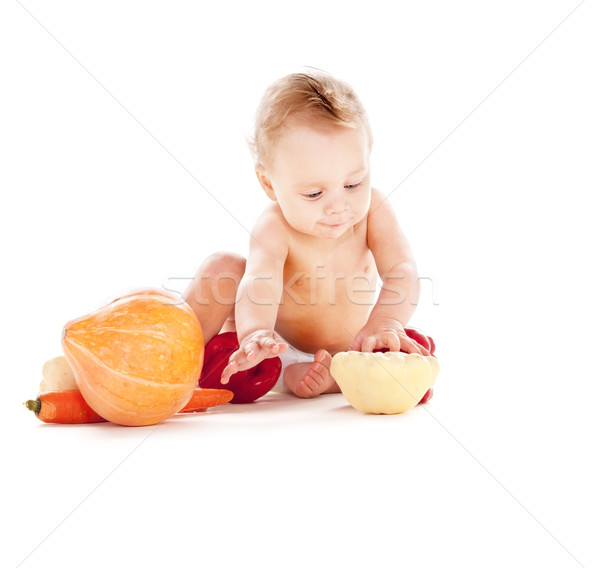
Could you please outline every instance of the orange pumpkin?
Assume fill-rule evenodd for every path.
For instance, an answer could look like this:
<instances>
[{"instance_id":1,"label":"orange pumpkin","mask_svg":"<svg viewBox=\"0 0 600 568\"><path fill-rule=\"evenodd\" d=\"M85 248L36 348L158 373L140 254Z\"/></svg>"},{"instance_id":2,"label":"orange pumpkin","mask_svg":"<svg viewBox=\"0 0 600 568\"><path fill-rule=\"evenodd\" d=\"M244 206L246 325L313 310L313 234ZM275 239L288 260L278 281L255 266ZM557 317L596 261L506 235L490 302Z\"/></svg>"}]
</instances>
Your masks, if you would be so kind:
<instances>
[{"instance_id":1,"label":"orange pumpkin","mask_svg":"<svg viewBox=\"0 0 600 568\"><path fill-rule=\"evenodd\" d=\"M202 368L204 348L201 326L192 309L178 297L161 290L148 289L134 292L120 298L92 313L69 322L64 328L62 342L63 351L73 370L78 387L89 406L105 419L118 424L136 426L155 424L166 419L184 407L193 394Z\"/></svg>"}]
</instances>

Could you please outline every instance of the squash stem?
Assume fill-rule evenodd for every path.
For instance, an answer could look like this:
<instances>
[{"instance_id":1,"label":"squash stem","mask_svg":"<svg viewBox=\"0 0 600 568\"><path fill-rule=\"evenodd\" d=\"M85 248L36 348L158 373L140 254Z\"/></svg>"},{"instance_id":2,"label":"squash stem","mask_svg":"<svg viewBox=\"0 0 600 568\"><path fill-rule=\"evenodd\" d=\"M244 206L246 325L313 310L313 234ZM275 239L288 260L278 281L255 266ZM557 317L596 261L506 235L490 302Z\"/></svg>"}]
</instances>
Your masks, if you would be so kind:
<instances>
[{"instance_id":1,"label":"squash stem","mask_svg":"<svg viewBox=\"0 0 600 568\"><path fill-rule=\"evenodd\" d=\"M24 403L28 410L32 411L36 414L40 414L39 413L41 409L41 401L39 398L35 400L29 400L25 402Z\"/></svg>"}]
</instances>

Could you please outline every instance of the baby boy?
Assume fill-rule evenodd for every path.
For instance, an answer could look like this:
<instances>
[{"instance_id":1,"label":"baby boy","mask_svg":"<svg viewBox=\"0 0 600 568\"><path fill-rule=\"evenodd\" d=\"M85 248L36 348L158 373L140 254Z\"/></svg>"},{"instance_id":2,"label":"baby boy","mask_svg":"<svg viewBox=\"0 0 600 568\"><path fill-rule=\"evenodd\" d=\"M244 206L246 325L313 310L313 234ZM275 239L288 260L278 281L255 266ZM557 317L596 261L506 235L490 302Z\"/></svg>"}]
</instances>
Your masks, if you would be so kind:
<instances>
[{"instance_id":1,"label":"baby boy","mask_svg":"<svg viewBox=\"0 0 600 568\"><path fill-rule=\"evenodd\" d=\"M404 329L415 310L420 290L415 262L408 243L385 196L370 185L371 130L363 106L350 86L322 71L312 70L283 77L268 88L258 108L252 147L258 181L271 202L263 211L252 230L248 259L232 253L215 253L205 260L183 296L201 322L205 343L220 332L236 331L240 345L223 372L221 382L226 385L232 374L255 366L266 358L280 356L284 364L282 383L297 396L306 398L340 390L329 371L332 355L349 349L370 352L379 348L429 355L426 349L407 336ZM383 283L377 295L378 276Z\"/></svg>"}]
</instances>

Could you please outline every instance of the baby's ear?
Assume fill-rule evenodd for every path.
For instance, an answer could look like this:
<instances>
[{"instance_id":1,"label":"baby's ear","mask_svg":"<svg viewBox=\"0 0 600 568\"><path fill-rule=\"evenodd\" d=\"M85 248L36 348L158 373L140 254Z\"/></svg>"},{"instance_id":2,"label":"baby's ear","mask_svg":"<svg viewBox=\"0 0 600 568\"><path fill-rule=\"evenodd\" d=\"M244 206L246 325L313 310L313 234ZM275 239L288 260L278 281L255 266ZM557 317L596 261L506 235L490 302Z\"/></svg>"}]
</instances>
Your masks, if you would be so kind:
<instances>
[{"instance_id":1,"label":"baby's ear","mask_svg":"<svg viewBox=\"0 0 600 568\"><path fill-rule=\"evenodd\" d=\"M257 169L255 172L261 186L269 198L274 201L277 201L277 199L270 180L266 174L263 170Z\"/></svg>"}]
</instances>

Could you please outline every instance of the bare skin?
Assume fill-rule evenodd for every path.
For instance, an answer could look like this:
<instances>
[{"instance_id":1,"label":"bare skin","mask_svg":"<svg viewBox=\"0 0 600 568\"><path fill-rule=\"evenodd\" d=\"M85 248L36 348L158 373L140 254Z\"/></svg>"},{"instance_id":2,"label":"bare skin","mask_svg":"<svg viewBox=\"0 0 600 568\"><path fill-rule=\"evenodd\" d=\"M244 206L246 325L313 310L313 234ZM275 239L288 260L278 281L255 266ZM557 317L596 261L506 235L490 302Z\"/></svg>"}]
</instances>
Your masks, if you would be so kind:
<instances>
[{"instance_id":1,"label":"bare skin","mask_svg":"<svg viewBox=\"0 0 600 568\"><path fill-rule=\"evenodd\" d=\"M235 372L253 367L266 358L280 355L291 345L302 351L315 354L314 363L295 363L284 370L284 381L293 393L304 398L340 391L329 371L332 355L349 349L367 351L384 348L428 355L426 350L405 335L404 328L416 307L419 290L416 267L407 241L399 227L391 206L380 192L371 188L369 150L365 130L297 121L293 117L288 119L274 143L272 163L257 169L257 176L263 189L272 202L261 214L253 230L248 259L229 254L214 255L205 261L184 296L201 321L206 343L220 331L237 331L241 347L230 358L221 380L224 385ZM377 277L384 283L377 297Z\"/></svg>"},{"instance_id":2,"label":"bare skin","mask_svg":"<svg viewBox=\"0 0 600 568\"><path fill-rule=\"evenodd\" d=\"M311 398L321 394L340 392L340 388L330 373L330 368L332 357L326 350L319 350L315 355L314 362L300 363L289 365L284 372L284 383L296 396L304 398Z\"/></svg>"}]
</instances>

